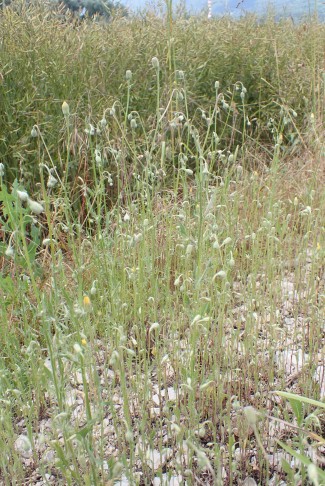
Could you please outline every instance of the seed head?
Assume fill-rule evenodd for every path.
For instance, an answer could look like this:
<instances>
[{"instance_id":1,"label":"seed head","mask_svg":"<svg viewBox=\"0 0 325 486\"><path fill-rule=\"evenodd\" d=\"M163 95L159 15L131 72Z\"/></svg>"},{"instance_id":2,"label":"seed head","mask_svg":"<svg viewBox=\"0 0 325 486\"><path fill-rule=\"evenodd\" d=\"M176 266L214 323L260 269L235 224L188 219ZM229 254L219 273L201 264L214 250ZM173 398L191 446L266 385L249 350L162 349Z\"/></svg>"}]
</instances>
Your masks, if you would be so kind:
<instances>
[{"instance_id":1,"label":"seed head","mask_svg":"<svg viewBox=\"0 0 325 486\"><path fill-rule=\"evenodd\" d=\"M5 170L4 169L4 164L2 163L0 163L0 177L3 177L4 175Z\"/></svg>"},{"instance_id":2,"label":"seed head","mask_svg":"<svg viewBox=\"0 0 325 486\"><path fill-rule=\"evenodd\" d=\"M126 70L125 77L125 78L128 82L132 80L132 71L130 70Z\"/></svg>"}]
</instances>

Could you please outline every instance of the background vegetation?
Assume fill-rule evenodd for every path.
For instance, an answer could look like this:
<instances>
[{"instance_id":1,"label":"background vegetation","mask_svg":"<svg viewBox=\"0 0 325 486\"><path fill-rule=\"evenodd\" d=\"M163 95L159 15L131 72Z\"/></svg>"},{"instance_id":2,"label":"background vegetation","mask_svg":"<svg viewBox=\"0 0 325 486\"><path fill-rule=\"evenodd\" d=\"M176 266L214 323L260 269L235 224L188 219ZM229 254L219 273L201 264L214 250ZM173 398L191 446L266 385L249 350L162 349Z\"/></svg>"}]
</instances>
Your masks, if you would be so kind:
<instances>
[{"instance_id":1,"label":"background vegetation","mask_svg":"<svg viewBox=\"0 0 325 486\"><path fill-rule=\"evenodd\" d=\"M80 23L63 8L18 2L0 12L0 199L1 203L0 344L0 479L5 484L153 484L270 485L324 484L324 247L324 25L314 20L296 26L290 21L258 23L252 15L239 20L172 17L170 1L164 20L150 13L140 18L113 17L109 23L94 19Z\"/></svg>"}]
</instances>

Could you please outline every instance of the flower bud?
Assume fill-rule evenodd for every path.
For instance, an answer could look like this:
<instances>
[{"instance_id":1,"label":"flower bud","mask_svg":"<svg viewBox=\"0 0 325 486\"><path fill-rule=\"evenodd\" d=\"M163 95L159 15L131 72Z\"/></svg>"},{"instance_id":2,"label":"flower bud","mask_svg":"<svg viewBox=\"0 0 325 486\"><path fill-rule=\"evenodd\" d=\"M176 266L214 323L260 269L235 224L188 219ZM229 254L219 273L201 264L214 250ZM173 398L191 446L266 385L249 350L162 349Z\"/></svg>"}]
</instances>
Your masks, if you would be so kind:
<instances>
[{"instance_id":1,"label":"flower bud","mask_svg":"<svg viewBox=\"0 0 325 486\"><path fill-rule=\"evenodd\" d=\"M212 280L213 283L217 278L223 279L226 279L227 275L227 273L225 271L221 270L215 274Z\"/></svg>"},{"instance_id":2,"label":"flower bud","mask_svg":"<svg viewBox=\"0 0 325 486\"><path fill-rule=\"evenodd\" d=\"M310 463L307 468L309 479L313 482L314 486L319 486L320 484L319 479L320 481L320 479L317 466L313 463Z\"/></svg>"},{"instance_id":3,"label":"flower bud","mask_svg":"<svg viewBox=\"0 0 325 486\"><path fill-rule=\"evenodd\" d=\"M159 69L159 61L157 57L153 57L151 61L152 63L153 68L157 70Z\"/></svg>"},{"instance_id":4,"label":"flower bud","mask_svg":"<svg viewBox=\"0 0 325 486\"><path fill-rule=\"evenodd\" d=\"M58 182L56 178L52 175L50 175L48 179L47 186L49 188L54 188L57 183Z\"/></svg>"},{"instance_id":5,"label":"flower bud","mask_svg":"<svg viewBox=\"0 0 325 486\"><path fill-rule=\"evenodd\" d=\"M186 250L186 256L189 257L190 257L193 251L194 247L192 244L188 244Z\"/></svg>"},{"instance_id":6,"label":"flower bud","mask_svg":"<svg viewBox=\"0 0 325 486\"><path fill-rule=\"evenodd\" d=\"M131 81L132 79L132 71L130 70L126 70L125 77L125 78L127 81Z\"/></svg>"},{"instance_id":7,"label":"flower bud","mask_svg":"<svg viewBox=\"0 0 325 486\"><path fill-rule=\"evenodd\" d=\"M88 128L86 129L85 130L85 131L88 135L93 136L96 134L96 130L94 126L90 123L89 124L89 130Z\"/></svg>"},{"instance_id":8,"label":"flower bud","mask_svg":"<svg viewBox=\"0 0 325 486\"><path fill-rule=\"evenodd\" d=\"M184 71L180 70L176 73L178 74L178 78L181 80L185 80L183 79L185 78Z\"/></svg>"},{"instance_id":9,"label":"flower bud","mask_svg":"<svg viewBox=\"0 0 325 486\"><path fill-rule=\"evenodd\" d=\"M69 106L67 102L65 100L62 104L62 112L64 116L69 116L70 112Z\"/></svg>"},{"instance_id":10,"label":"flower bud","mask_svg":"<svg viewBox=\"0 0 325 486\"><path fill-rule=\"evenodd\" d=\"M159 327L159 323L157 322L153 323L150 327L149 332L149 334L156 329L160 328Z\"/></svg>"},{"instance_id":11,"label":"flower bud","mask_svg":"<svg viewBox=\"0 0 325 486\"><path fill-rule=\"evenodd\" d=\"M30 199L28 199L28 205L32 213L37 214L35 215L40 215L44 210L43 206L37 202Z\"/></svg>"},{"instance_id":12,"label":"flower bud","mask_svg":"<svg viewBox=\"0 0 325 486\"><path fill-rule=\"evenodd\" d=\"M137 128L137 123L135 119L133 117L130 122L131 129L134 130Z\"/></svg>"},{"instance_id":13,"label":"flower bud","mask_svg":"<svg viewBox=\"0 0 325 486\"><path fill-rule=\"evenodd\" d=\"M13 247L9 244L5 252L5 255L10 258L13 258L14 254L14 251Z\"/></svg>"},{"instance_id":14,"label":"flower bud","mask_svg":"<svg viewBox=\"0 0 325 486\"><path fill-rule=\"evenodd\" d=\"M31 137L34 138L38 137L38 134L37 125L34 125L31 131Z\"/></svg>"},{"instance_id":15,"label":"flower bud","mask_svg":"<svg viewBox=\"0 0 325 486\"><path fill-rule=\"evenodd\" d=\"M28 198L29 197L27 192L25 191L16 190L17 194L17 195L20 201L23 202L27 202Z\"/></svg>"},{"instance_id":16,"label":"flower bud","mask_svg":"<svg viewBox=\"0 0 325 486\"><path fill-rule=\"evenodd\" d=\"M76 342L73 346L74 350L76 354L82 354L82 350L81 346L77 343Z\"/></svg>"},{"instance_id":17,"label":"flower bud","mask_svg":"<svg viewBox=\"0 0 325 486\"><path fill-rule=\"evenodd\" d=\"M258 420L258 416L257 412L254 407L250 406L246 406L244 409L244 413L248 423L250 425L253 427L255 426Z\"/></svg>"},{"instance_id":18,"label":"flower bud","mask_svg":"<svg viewBox=\"0 0 325 486\"><path fill-rule=\"evenodd\" d=\"M107 123L107 121L104 115L103 117L100 121L99 123L102 129L106 127Z\"/></svg>"}]
</instances>

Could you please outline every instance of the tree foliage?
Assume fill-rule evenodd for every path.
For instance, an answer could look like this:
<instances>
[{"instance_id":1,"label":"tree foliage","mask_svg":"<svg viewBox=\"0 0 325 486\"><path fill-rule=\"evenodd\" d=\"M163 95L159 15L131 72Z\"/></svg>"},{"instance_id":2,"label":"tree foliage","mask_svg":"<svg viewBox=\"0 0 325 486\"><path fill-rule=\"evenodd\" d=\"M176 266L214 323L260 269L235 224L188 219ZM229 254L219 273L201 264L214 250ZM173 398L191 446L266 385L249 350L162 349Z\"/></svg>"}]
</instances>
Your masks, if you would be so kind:
<instances>
[{"instance_id":1,"label":"tree foliage","mask_svg":"<svg viewBox=\"0 0 325 486\"><path fill-rule=\"evenodd\" d=\"M127 9L119 2L108 0L63 0L65 5L74 12L82 11L84 8L87 16L93 16L96 14L101 15L106 17L110 17L114 12L118 12L123 15L127 15Z\"/></svg>"}]
</instances>

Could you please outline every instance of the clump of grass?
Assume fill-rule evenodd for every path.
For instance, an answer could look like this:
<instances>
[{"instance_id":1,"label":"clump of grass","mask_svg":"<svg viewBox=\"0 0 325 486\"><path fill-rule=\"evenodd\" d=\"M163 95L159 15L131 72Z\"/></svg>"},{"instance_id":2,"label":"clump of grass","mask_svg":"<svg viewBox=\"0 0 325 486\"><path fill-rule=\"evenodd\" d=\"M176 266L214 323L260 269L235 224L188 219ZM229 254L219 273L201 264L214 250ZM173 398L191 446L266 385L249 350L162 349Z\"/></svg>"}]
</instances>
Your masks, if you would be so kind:
<instances>
[{"instance_id":1,"label":"clump of grass","mask_svg":"<svg viewBox=\"0 0 325 486\"><path fill-rule=\"evenodd\" d=\"M139 113L146 130L154 129L152 116L156 109L157 77L150 60L156 56L160 63L159 87L162 107L166 106L173 88L179 91L178 111L183 109L182 90L187 89L186 104L189 118L196 118L203 109L208 117L215 99L214 81L219 80L225 99L233 111L230 124L225 113L224 147L240 142L245 122L249 124L245 136L266 145L272 142L272 132L286 126L284 141L292 147L301 145L302 139L310 127L309 116L313 113L316 126L323 122L324 103L323 58L323 45L319 41L323 36L324 25L315 21L296 25L289 21L275 22L270 18L259 24L254 16L248 16L239 21L224 18L207 21L201 18L176 18L172 24L172 43L167 49L169 32L163 19L148 14L148 18L116 18L109 23L85 22L77 26L69 16L63 17L58 11L43 4L21 4L19 2L1 12L1 63L4 67L0 87L3 106L0 122L0 128L4 138L1 147L1 158L10 168L11 181L18 176L31 183L40 180L34 164L40 157L38 141L29 135L35 123L44 135L55 164L59 167L61 150L66 143L61 116L61 104L64 99L69 102L73 119L68 148L75 169L80 168L82 158L90 156L83 150L82 133L86 123L101 119L103 113L118 101L125 107L127 95L129 112ZM247 90L244 110L239 88L234 94L234 86L239 80ZM133 72L132 82L124 80L127 69ZM179 82L178 72L185 72L185 82ZM59 153L57 143L61 139Z\"/></svg>"}]
</instances>

